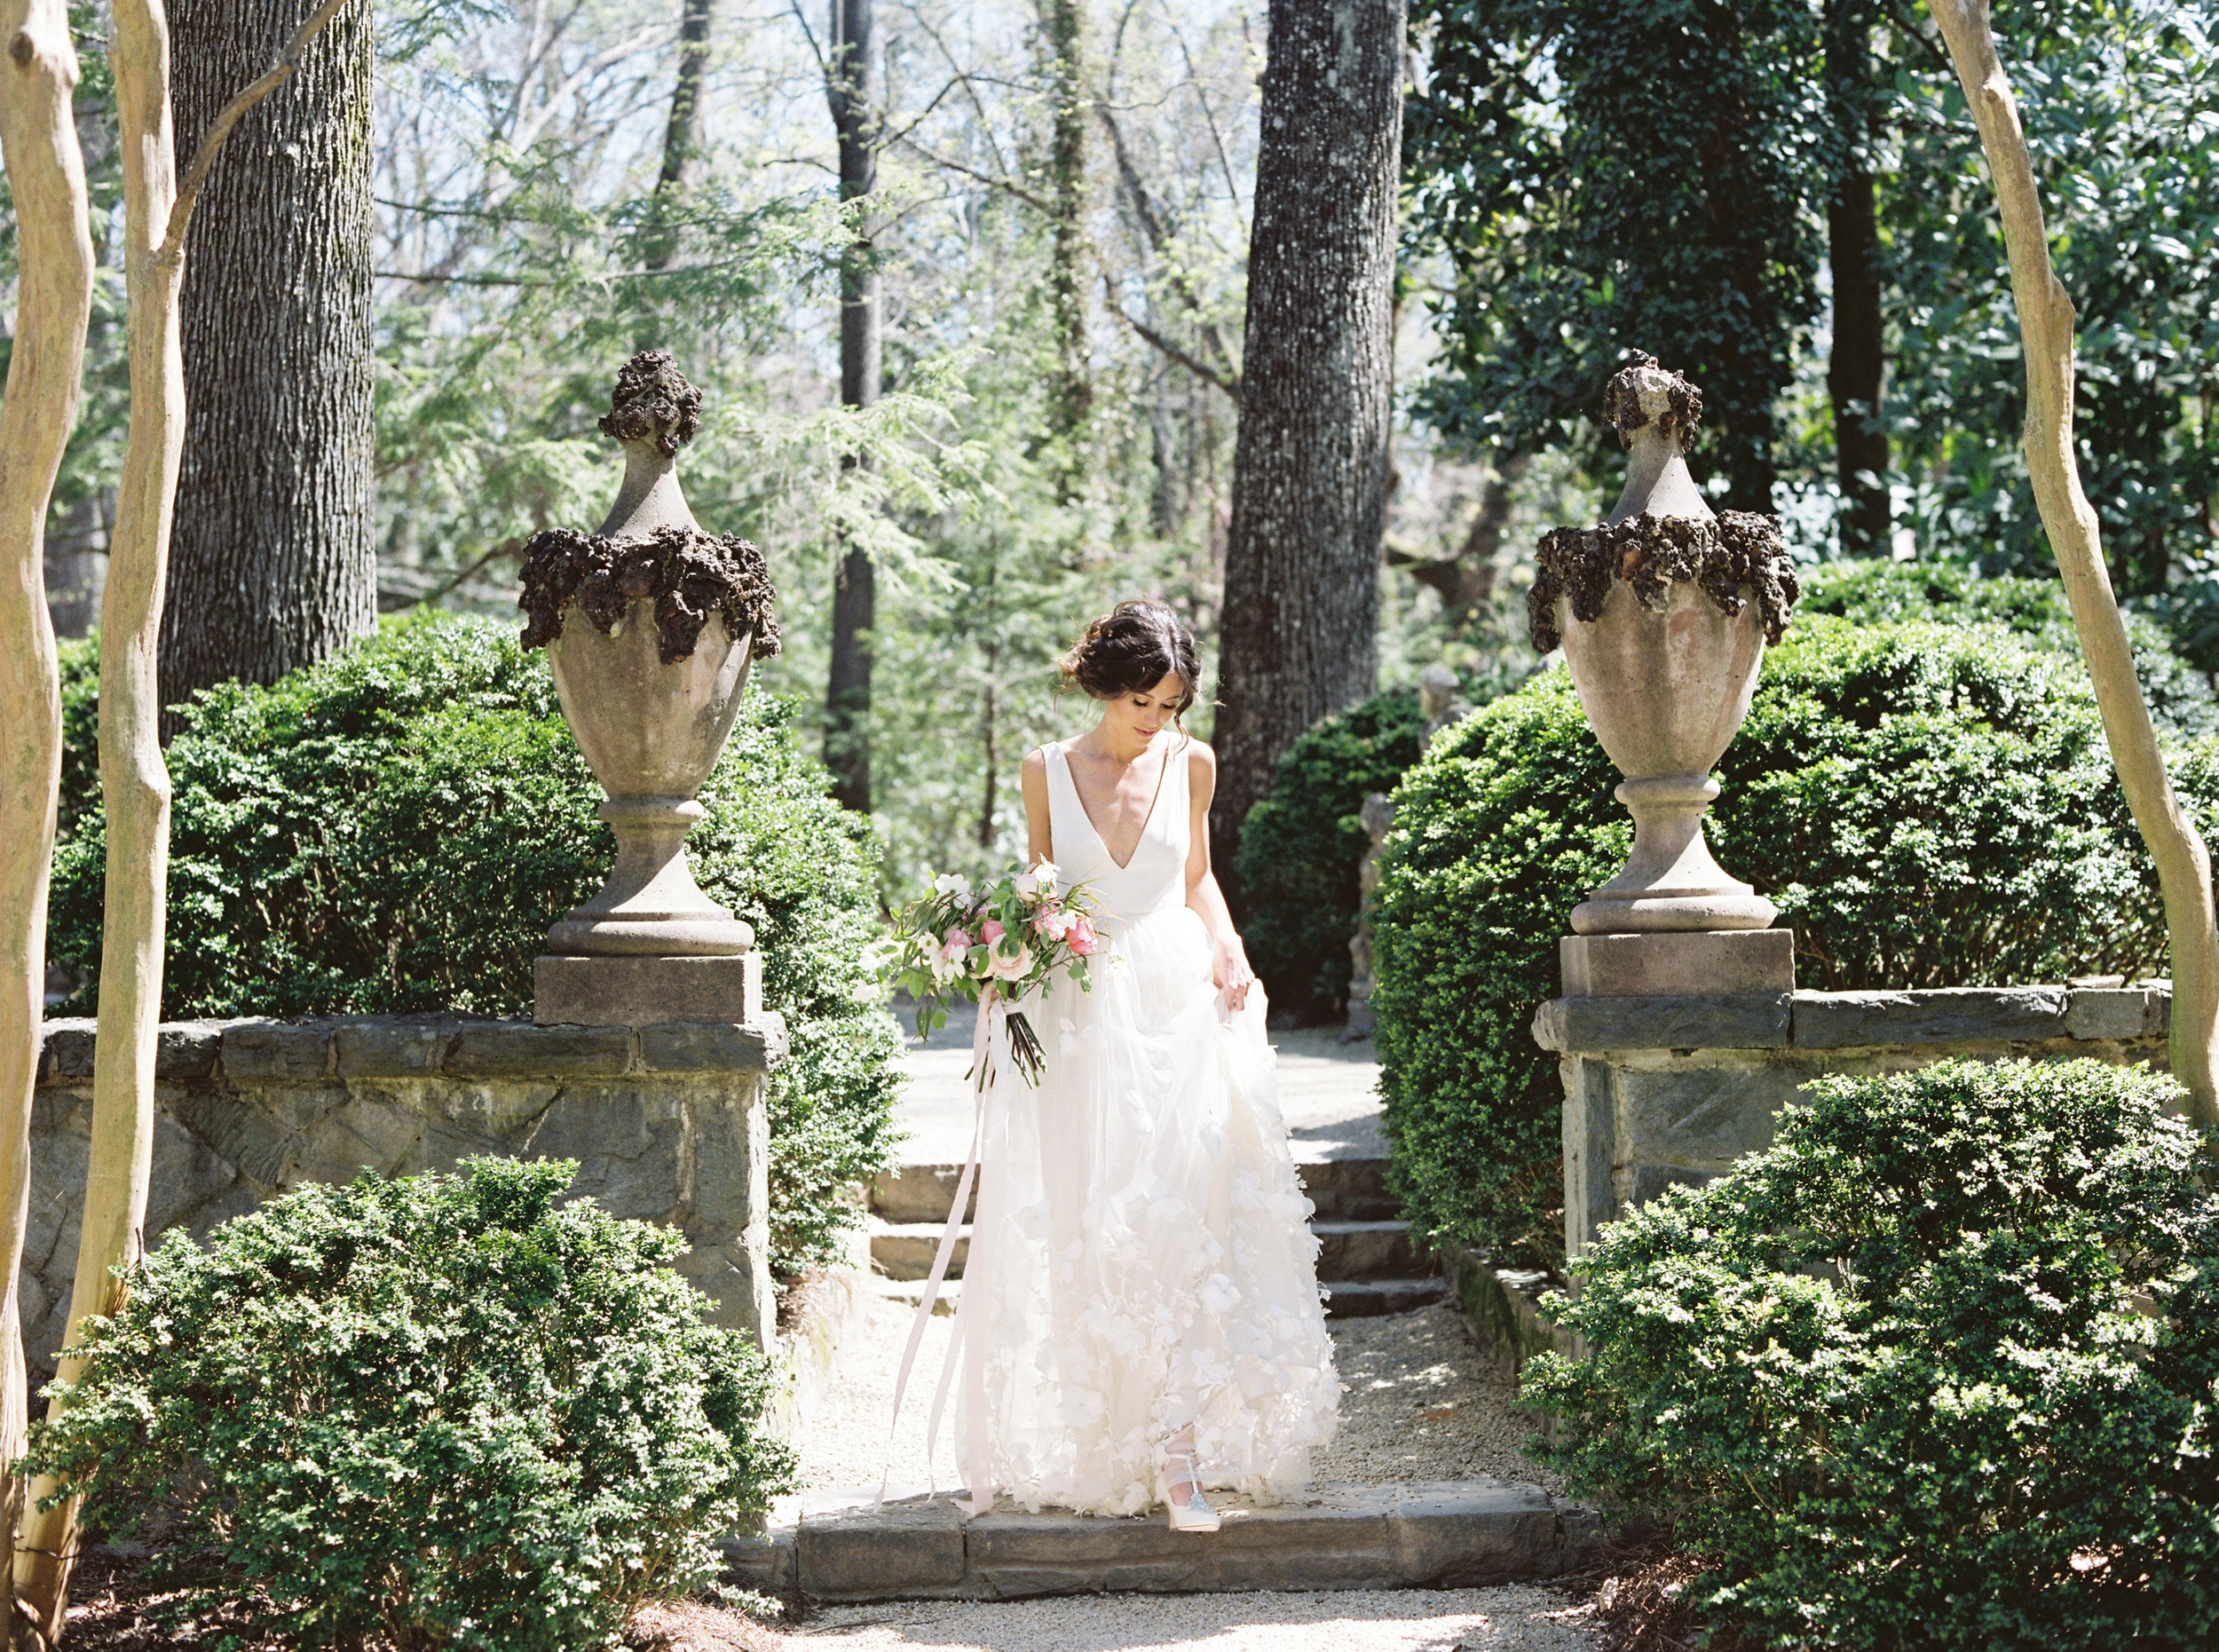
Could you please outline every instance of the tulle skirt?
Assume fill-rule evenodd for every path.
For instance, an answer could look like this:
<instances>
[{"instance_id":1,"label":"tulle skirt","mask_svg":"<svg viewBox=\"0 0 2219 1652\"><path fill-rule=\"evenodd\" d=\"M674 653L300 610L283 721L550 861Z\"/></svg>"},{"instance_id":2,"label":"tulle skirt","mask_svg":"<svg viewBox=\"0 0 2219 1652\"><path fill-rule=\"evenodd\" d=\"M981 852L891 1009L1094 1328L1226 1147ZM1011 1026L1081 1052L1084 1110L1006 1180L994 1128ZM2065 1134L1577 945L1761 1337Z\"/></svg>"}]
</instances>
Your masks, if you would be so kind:
<instances>
[{"instance_id":1,"label":"tulle skirt","mask_svg":"<svg viewBox=\"0 0 2219 1652\"><path fill-rule=\"evenodd\" d=\"M1160 1441L1191 1421L1204 1482L1274 1502L1307 1483L1310 1452L1333 1436L1340 1391L1315 1278L1316 1242L1287 1148L1260 987L1229 1017L1210 977L1210 950L1200 918L1182 906L1116 927L1086 992L1066 981L1022 1005L1046 1049L1046 1071L1037 1090L1005 1073L990 1096L982 1143L980 1190L958 1316L961 1365L956 1418L958 1455L976 1503L985 1484L1029 1510L1054 1506L1105 1514L1138 1514L1157 1501Z\"/></svg>"}]
</instances>

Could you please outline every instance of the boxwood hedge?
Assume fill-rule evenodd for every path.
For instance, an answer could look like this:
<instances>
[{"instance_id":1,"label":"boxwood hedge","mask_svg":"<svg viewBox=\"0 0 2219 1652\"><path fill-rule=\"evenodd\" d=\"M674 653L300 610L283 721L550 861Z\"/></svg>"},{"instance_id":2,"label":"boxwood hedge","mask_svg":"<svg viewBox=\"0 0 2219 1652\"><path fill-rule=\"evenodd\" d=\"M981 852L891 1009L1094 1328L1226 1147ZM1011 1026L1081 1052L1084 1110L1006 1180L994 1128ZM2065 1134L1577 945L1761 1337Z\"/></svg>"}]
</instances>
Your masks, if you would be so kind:
<instances>
[{"instance_id":1,"label":"boxwood hedge","mask_svg":"<svg viewBox=\"0 0 2219 1652\"><path fill-rule=\"evenodd\" d=\"M1689 1598L1747 1645L1966 1652L2210 1646L2219 1625L2219 1469L2209 1409L2219 1378L2219 1202L2203 1184L2197 1136L2167 1109L2176 1091L2168 1079L2090 1061L2053 1063L1960 1061L1892 1077L1820 1079L1782 1118L1774 1144L1700 1190L1677 1188L1615 1224L1575 1265L1581 1294L1553 1308L1591 1352L1577 1363L1546 1355L1528 1369L1525 1396L1560 1419L1555 1450L1577 1490L1667 1516L1685 1548L1711 1561Z\"/></svg>"},{"instance_id":2,"label":"boxwood hedge","mask_svg":"<svg viewBox=\"0 0 2219 1652\"><path fill-rule=\"evenodd\" d=\"M543 658L519 650L510 627L455 616L428 616L387 626L331 660L266 687L226 684L202 696L167 753L174 789L164 1000L168 1017L425 1012L529 1014L533 960L552 920L599 887L614 844L594 810L601 794L563 721ZM890 1164L899 1032L882 1008L869 954L880 934L872 834L827 795L822 766L799 748L784 700L750 692L727 750L699 796L708 811L688 842L700 885L753 924L764 957L766 1001L786 1015L794 1052L771 1088L774 1261L789 1273L827 1253L852 1215L839 1190ZM98 991L105 839L98 804L82 798L56 858L48 948L80 981L75 1008L87 1009ZM79 682L67 773L85 773L89 691Z\"/></svg>"},{"instance_id":3,"label":"boxwood hedge","mask_svg":"<svg viewBox=\"0 0 2219 1652\"><path fill-rule=\"evenodd\" d=\"M1710 838L1722 865L1772 898L1796 935L1799 982L1817 989L1917 988L2061 979L2075 973L2161 973L2166 953L2155 878L2112 771L2094 702L2079 661L1987 625L1869 624L1806 613L1766 659L1748 722L1718 768L1725 792L1710 815ZM1378 1036L1395 1185L1421 1229L1501 1254L1549 1261L1560 1254L1560 1087L1554 1063L1530 1038L1533 1010L1559 990L1557 945L1574 905L1623 863L1631 823L1609 794L1619 777L1588 729L1568 674L1556 667L1441 735L1399 789L1378 907ZM2219 756L2211 742L2174 739L2176 784L2207 817L2219 800Z\"/></svg>"}]
</instances>

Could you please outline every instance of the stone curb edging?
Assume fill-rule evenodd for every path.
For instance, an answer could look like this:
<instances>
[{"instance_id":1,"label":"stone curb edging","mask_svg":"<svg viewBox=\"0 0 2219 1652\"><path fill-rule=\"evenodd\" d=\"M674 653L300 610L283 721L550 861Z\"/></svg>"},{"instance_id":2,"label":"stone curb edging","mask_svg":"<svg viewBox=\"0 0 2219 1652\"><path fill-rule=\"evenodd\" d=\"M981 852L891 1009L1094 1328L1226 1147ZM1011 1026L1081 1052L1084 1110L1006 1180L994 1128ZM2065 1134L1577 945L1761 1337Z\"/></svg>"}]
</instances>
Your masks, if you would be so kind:
<instances>
[{"instance_id":1,"label":"stone curb edging","mask_svg":"<svg viewBox=\"0 0 2219 1652\"><path fill-rule=\"evenodd\" d=\"M725 1542L726 1582L783 1599L847 1603L904 1599L1009 1600L1083 1593L1182 1593L1482 1586L1556 1576L1583 1564L1601 1545L1601 1516L1528 1484L1478 1479L1372 1488L1327 1488L1279 1507L1226 1505L1224 1529L1211 1535L1171 1533L1158 1515L1111 1520L1057 1512L999 1512L969 1518L951 1500L916 1498L814 1516Z\"/></svg>"},{"instance_id":2,"label":"stone curb edging","mask_svg":"<svg viewBox=\"0 0 2219 1652\"><path fill-rule=\"evenodd\" d=\"M1563 1055L1626 1049L1845 1049L1907 1045L2012 1045L2161 1039L2169 1029L2170 983L2152 980L2119 987L2082 988L2050 985L1935 989L1920 991L1559 998L1540 1005L1532 1022L1533 1037L1542 1047Z\"/></svg>"},{"instance_id":3,"label":"stone curb edging","mask_svg":"<svg viewBox=\"0 0 2219 1652\"><path fill-rule=\"evenodd\" d=\"M159 1028L155 1077L168 1082L292 1083L361 1079L612 1077L708 1071L770 1071L784 1061L789 1042L782 1017L767 1010L761 1024L669 1024L643 1027L539 1026L528 1020L447 1016L334 1017L299 1021L250 1018L170 1023ZM80 1084L93 1078L96 1021L79 1018L47 1021L36 1080L41 1085Z\"/></svg>"}]
</instances>

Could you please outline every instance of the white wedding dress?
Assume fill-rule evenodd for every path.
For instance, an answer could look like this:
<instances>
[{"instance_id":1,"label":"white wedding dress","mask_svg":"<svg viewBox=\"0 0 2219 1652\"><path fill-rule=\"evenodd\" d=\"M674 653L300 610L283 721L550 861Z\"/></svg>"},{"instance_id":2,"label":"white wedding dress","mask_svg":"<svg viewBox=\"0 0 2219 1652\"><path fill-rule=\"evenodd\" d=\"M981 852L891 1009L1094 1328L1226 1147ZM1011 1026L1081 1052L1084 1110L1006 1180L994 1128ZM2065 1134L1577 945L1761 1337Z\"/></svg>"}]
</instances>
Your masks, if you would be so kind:
<instances>
[{"instance_id":1,"label":"white wedding dress","mask_svg":"<svg viewBox=\"0 0 2219 1652\"><path fill-rule=\"evenodd\" d=\"M1093 960L1090 992L1064 978L1022 1005L1046 1054L1039 1087L1007 1071L996 1077L983 1117L978 1198L958 1313L957 1453L975 1509L1000 1493L1030 1511L1050 1506L1109 1515L1136 1514L1157 1502L1160 1442L1191 1421L1204 1482L1273 1502L1307 1483L1310 1453L1334 1435L1340 1388L1315 1278L1316 1244L1286 1142L1260 986L1231 1014L1213 984L1206 929L1185 900L1191 817L1188 753L1174 744L1139 845L1126 866L1117 866L1080 802L1061 746L1045 747L1054 859L1066 883L1091 885L1106 944Z\"/></svg>"}]
</instances>

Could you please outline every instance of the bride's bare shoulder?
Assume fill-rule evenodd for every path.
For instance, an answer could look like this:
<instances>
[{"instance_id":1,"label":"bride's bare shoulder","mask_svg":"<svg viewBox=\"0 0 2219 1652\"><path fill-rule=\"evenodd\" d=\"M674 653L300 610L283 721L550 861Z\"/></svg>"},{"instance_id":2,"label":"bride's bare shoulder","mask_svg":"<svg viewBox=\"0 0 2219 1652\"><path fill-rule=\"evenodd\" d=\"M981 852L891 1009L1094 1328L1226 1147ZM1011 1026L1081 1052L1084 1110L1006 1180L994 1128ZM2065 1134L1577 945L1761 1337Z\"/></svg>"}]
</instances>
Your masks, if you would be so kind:
<instances>
[{"instance_id":1,"label":"bride's bare shoulder","mask_svg":"<svg viewBox=\"0 0 2219 1652\"><path fill-rule=\"evenodd\" d=\"M1186 749L1190 778L1195 780L1213 783L1218 765L1215 755L1211 747L1202 741L1189 738Z\"/></svg>"}]
</instances>

